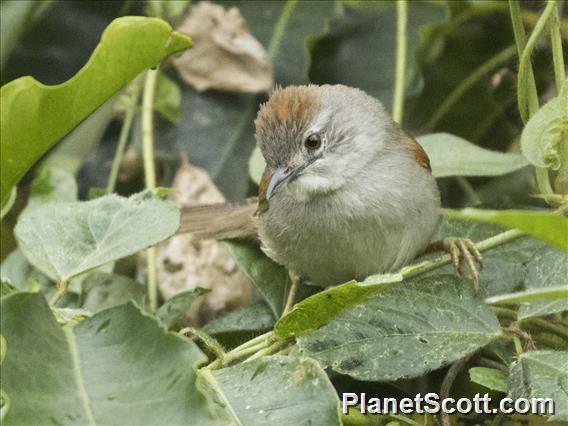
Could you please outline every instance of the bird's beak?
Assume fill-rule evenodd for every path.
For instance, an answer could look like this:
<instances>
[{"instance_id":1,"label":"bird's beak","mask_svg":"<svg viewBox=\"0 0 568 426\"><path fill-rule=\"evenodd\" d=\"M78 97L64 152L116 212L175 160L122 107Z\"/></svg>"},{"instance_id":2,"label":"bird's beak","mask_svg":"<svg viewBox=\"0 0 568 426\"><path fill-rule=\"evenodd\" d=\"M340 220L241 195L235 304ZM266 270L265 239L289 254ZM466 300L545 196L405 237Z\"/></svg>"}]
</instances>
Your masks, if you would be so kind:
<instances>
[{"instance_id":1,"label":"bird's beak","mask_svg":"<svg viewBox=\"0 0 568 426\"><path fill-rule=\"evenodd\" d=\"M289 180L293 173L293 171L288 169L288 170L282 167L278 167L274 172L269 183L267 191L267 199L269 200L273 194L277 189L282 184Z\"/></svg>"}]
</instances>

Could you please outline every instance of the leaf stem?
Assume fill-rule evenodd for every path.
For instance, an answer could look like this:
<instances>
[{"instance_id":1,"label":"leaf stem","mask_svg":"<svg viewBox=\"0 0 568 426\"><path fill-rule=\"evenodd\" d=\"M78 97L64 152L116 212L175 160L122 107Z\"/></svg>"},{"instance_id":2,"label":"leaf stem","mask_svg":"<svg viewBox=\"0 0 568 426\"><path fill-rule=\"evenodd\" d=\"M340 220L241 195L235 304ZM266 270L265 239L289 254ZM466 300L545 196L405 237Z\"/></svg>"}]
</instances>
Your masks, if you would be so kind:
<instances>
[{"instance_id":1,"label":"leaf stem","mask_svg":"<svg viewBox=\"0 0 568 426\"><path fill-rule=\"evenodd\" d=\"M452 107L465 93L488 73L498 66L506 62L514 56L515 52L515 46L509 46L486 61L477 68L452 91L432 115L425 127L429 130L433 130L444 116L450 111Z\"/></svg>"},{"instance_id":2,"label":"leaf stem","mask_svg":"<svg viewBox=\"0 0 568 426\"><path fill-rule=\"evenodd\" d=\"M158 69L147 71L145 81L143 94L142 117L142 138L143 154L146 188L152 190L156 189L156 176L154 160L153 125L153 109L156 84L158 73ZM147 256L148 298L150 311L154 312L157 309L158 301L156 255L155 246L147 249Z\"/></svg>"},{"instance_id":3,"label":"leaf stem","mask_svg":"<svg viewBox=\"0 0 568 426\"><path fill-rule=\"evenodd\" d=\"M128 100L129 104L127 106L126 114L124 119L119 138L108 181L106 191L109 194L115 191L118 174L124 155L128 139L131 129L141 91L141 85L137 79L134 83L133 91Z\"/></svg>"},{"instance_id":4,"label":"leaf stem","mask_svg":"<svg viewBox=\"0 0 568 426\"><path fill-rule=\"evenodd\" d=\"M395 76L395 83L393 103L393 118L395 122L402 124L406 82L406 77L407 45L408 41L407 36L408 12L408 4L407 0L400 0L396 2L397 18L397 50Z\"/></svg>"},{"instance_id":5,"label":"leaf stem","mask_svg":"<svg viewBox=\"0 0 568 426\"><path fill-rule=\"evenodd\" d=\"M283 341L277 341L273 343L269 346L255 353L244 361L245 362L249 362L258 359L258 358L276 353L284 345L289 342L285 340Z\"/></svg>"}]
</instances>

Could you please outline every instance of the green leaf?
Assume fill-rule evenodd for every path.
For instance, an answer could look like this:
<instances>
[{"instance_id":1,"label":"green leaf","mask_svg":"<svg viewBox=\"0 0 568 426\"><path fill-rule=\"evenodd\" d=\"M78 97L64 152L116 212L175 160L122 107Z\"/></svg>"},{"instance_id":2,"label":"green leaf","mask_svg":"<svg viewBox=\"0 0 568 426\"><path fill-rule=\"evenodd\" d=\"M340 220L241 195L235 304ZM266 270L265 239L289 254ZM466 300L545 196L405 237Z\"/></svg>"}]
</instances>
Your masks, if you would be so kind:
<instances>
[{"instance_id":1,"label":"green leaf","mask_svg":"<svg viewBox=\"0 0 568 426\"><path fill-rule=\"evenodd\" d=\"M161 115L172 123L176 123L180 120L181 114L181 91L178 85L171 79L161 72L158 77L155 96L154 109L158 111Z\"/></svg>"},{"instance_id":2,"label":"green leaf","mask_svg":"<svg viewBox=\"0 0 568 426\"><path fill-rule=\"evenodd\" d=\"M266 357L253 361L218 370L200 369L201 380L210 393L213 399L223 406L231 424L246 425L264 425L268 424L281 425L311 424L332 425L341 425L339 414L339 402L336 392L325 373L317 362L309 358L299 358L278 355Z\"/></svg>"},{"instance_id":3,"label":"green leaf","mask_svg":"<svg viewBox=\"0 0 568 426\"><path fill-rule=\"evenodd\" d=\"M263 253L257 245L247 241L229 241L227 244L238 266L252 282L256 288L270 307L275 317L279 318L285 306L289 289L291 285L289 275L284 267L274 262Z\"/></svg>"},{"instance_id":4,"label":"green leaf","mask_svg":"<svg viewBox=\"0 0 568 426\"><path fill-rule=\"evenodd\" d=\"M46 86L30 77L22 77L11 82L2 87L0 92L1 102L0 122L1 134L1 154L2 160L0 192L0 204L4 205L12 189L22 177L43 154L121 88L138 74L146 69L157 66L163 59L172 54L189 48L191 43L188 37L174 32L168 24L159 19L140 17L126 17L117 19L110 24L103 34L100 42L87 64L72 78L66 82L56 86Z\"/></svg>"},{"instance_id":5,"label":"green leaf","mask_svg":"<svg viewBox=\"0 0 568 426\"><path fill-rule=\"evenodd\" d=\"M206 359L194 343L187 339L168 333L152 318L144 314L132 303L109 309L82 321L78 325L59 327L41 294L18 293L2 299L1 305L2 311L1 324L8 348L2 371L2 388L10 398L11 407L2 423L7 425L18 424L203 424L211 422L204 399L194 386L196 378L195 366Z\"/></svg>"},{"instance_id":6,"label":"green leaf","mask_svg":"<svg viewBox=\"0 0 568 426\"><path fill-rule=\"evenodd\" d=\"M383 290L380 286L365 286L359 285L355 280L335 287L332 287L305 299L295 305L291 311L277 322L275 326L275 332L276 336L282 339L305 335L325 325L346 309L358 302L362 301L372 293Z\"/></svg>"},{"instance_id":7,"label":"green leaf","mask_svg":"<svg viewBox=\"0 0 568 426\"><path fill-rule=\"evenodd\" d=\"M558 144L563 143L568 144L568 103L568 83L565 83L562 88L558 96L543 106L532 116L522 132L521 139L521 148L524 155L534 166L545 168L551 168L556 171L561 166L561 162ZM568 165L563 165L563 167L568 167Z\"/></svg>"},{"instance_id":8,"label":"green leaf","mask_svg":"<svg viewBox=\"0 0 568 426\"><path fill-rule=\"evenodd\" d=\"M313 48L313 63L310 73L311 80L318 84L343 84L361 89L380 100L388 111L391 107L394 89L396 54L396 8L392 2L360 2L358 7L351 3L343 3L344 15L331 21L329 34L317 40ZM409 2L407 77L407 96L413 95L421 90L422 80L415 56L415 48L419 49L421 45L420 32L427 26L439 24L448 18L448 9L443 3L435 4L424 2Z\"/></svg>"},{"instance_id":9,"label":"green leaf","mask_svg":"<svg viewBox=\"0 0 568 426\"><path fill-rule=\"evenodd\" d=\"M475 383L479 384L489 389L494 390L505 393L507 391L507 387L506 382L507 378L506 374L502 371L497 369L481 367L474 367L469 369L470 380Z\"/></svg>"},{"instance_id":10,"label":"green leaf","mask_svg":"<svg viewBox=\"0 0 568 426\"><path fill-rule=\"evenodd\" d=\"M566 253L550 248L542 250L534 256L526 266L526 272L525 287L530 291L540 292L541 291L556 291L553 289L560 289L567 290L568 265L568 256ZM518 312L519 320L530 317L547 315L568 310L568 302L565 298L558 300L550 300L534 301L529 304L522 305Z\"/></svg>"},{"instance_id":11,"label":"green leaf","mask_svg":"<svg viewBox=\"0 0 568 426\"><path fill-rule=\"evenodd\" d=\"M144 286L138 282L125 276L103 272L95 271L88 274L82 283L82 288L80 302L80 307L93 313L124 304L130 301L134 301L139 306L143 306L146 293Z\"/></svg>"},{"instance_id":12,"label":"green leaf","mask_svg":"<svg viewBox=\"0 0 568 426\"><path fill-rule=\"evenodd\" d=\"M147 191L127 198L110 195L86 202L62 203L52 203L37 207L22 214L15 228L15 234L20 248L31 263L56 281L66 280L85 271L129 255L160 242L174 233L179 226L180 214L176 207L155 197Z\"/></svg>"},{"instance_id":13,"label":"green leaf","mask_svg":"<svg viewBox=\"0 0 568 426\"><path fill-rule=\"evenodd\" d=\"M554 402L554 414L548 412L549 420L560 421L568 421L568 368L568 351L532 351L521 354L519 360L511 365L508 385L510 398L551 398Z\"/></svg>"},{"instance_id":14,"label":"green leaf","mask_svg":"<svg viewBox=\"0 0 568 426\"><path fill-rule=\"evenodd\" d=\"M526 160L520 153L502 153L481 148L457 136L445 133L436 133L419 137L417 140L427 153L431 163L433 175L437 177L458 176L496 176L512 172L528 165Z\"/></svg>"},{"instance_id":15,"label":"green leaf","mask_svg":"<svg viewBox=\"0 0 568 426\"><path fill-rule=\"evenodd\" d=\"M200 288L198 288L180 293L168 300L157 310L156 315L160 322L168 328L183 320L187 314L192 304L196 298L210 291L211 290Z\"/></svg>"},{"instance_id":16,"label":"green leaf","mask_svg":"<svg viewBox=\"0 0 568 426\"><path fill-rule=\"evenodd\" d=\"M469 208L458 211L454 210L444 209L444 212L448 217L453 218L497 224L512 228L516 228L530 235L541 239L556 247L568 252L568 219L562 215L548 211L501 210L485 210Z\"/></svg>"},{"instance_id":17,"label":"green leaf","mask_svg":"<svg viewBox=\"0 0 568 426\"><path fill-rule=\"evenodd\" d=\"M405 378L417 377L455 361L487 344L501 334L501 328L492 310L477 297L471 284L452 275L443 275L434 277L418 277L405 283L378 286L374 293L345 309L327 324L312 333L298 338L298 344L304 353L318 360L325 367L360 380L375 381L389 381ZM306 314L304 321L318 321ZM329 303L323 298L322 304Z\"/></svg>"}]
</instances>

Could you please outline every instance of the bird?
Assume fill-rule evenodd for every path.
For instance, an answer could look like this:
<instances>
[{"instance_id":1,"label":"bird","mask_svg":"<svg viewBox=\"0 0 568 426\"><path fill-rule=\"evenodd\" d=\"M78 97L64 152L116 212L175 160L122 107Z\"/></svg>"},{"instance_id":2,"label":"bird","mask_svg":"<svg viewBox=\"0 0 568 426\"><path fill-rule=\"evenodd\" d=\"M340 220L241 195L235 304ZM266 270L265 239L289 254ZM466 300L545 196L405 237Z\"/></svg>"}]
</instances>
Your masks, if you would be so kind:
<instances>
[{"instance_id":1,"label":"bird","mask_svg":"<svg viewBox=\"0 0 568 426\"><path fill-rule=\"evenodd\" d=\"M261 105L255 121L255 138L266 164L259 186L258 197L240 203L192 206L183 209L180 232L193 232L196 238L256 238L266 255L289 270L294 283L285 312L294 304L295 290L303 279L323 288L352 280L362 280L371 275L396 271L423 253L441 249L449 252L457 274L462 275L461 266L466 265L468 277L478 286L477 264L482 267L481 255L473 242L466 238L450 238L435 242L431 241L440 223L440 193L426 153L417 141L402 130L388 114L380 101L359 89L342 85L309 85L275 87L266 102Z\"/></svg>"}]
</instances>

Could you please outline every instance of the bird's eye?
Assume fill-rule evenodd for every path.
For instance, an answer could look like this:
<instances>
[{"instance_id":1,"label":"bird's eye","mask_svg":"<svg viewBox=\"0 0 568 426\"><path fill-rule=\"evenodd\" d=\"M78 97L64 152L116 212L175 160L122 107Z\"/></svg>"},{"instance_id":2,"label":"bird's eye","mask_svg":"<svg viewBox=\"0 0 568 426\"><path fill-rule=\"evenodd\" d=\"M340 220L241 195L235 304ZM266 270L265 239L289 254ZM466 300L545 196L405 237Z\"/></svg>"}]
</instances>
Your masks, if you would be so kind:
<instances>
[{"instance_id":1,"label":"bird's eye","mask_svg":"<svg viewBox=\"0 0 568 426\"><path fill-rule=\"evenodd\" d=\"M319 149L322 143L320 135L316 133L314 133L307 137L305 141L304 142L304 146L309 150L313 151Z\"/></svg>"}]
</instances>

